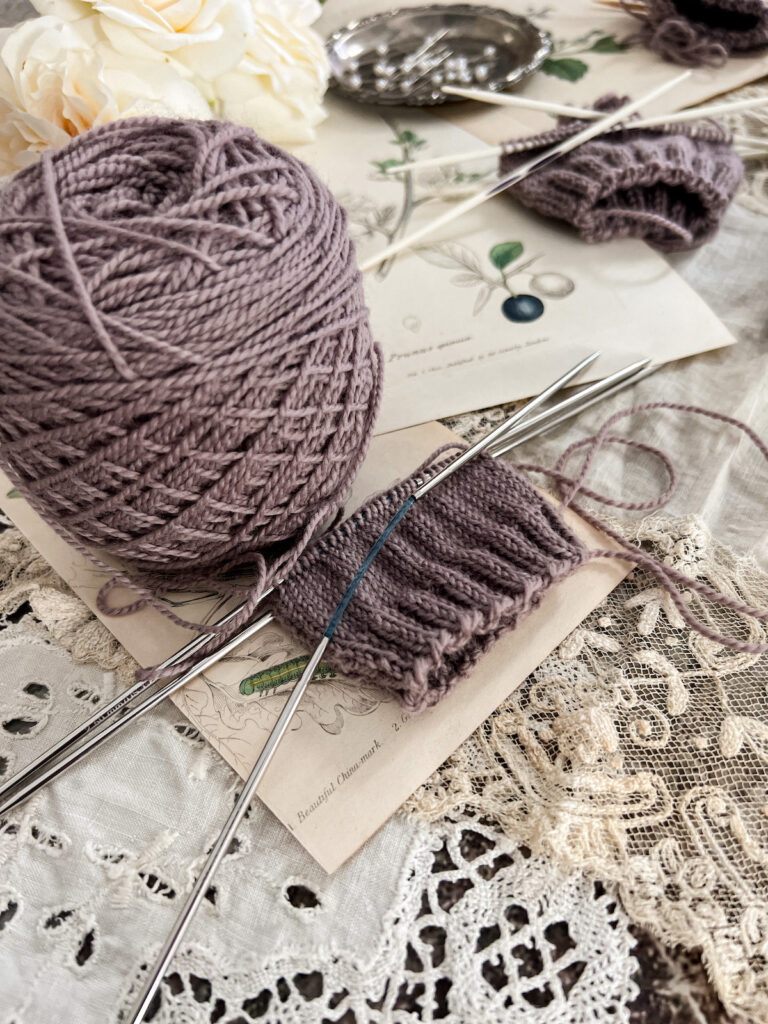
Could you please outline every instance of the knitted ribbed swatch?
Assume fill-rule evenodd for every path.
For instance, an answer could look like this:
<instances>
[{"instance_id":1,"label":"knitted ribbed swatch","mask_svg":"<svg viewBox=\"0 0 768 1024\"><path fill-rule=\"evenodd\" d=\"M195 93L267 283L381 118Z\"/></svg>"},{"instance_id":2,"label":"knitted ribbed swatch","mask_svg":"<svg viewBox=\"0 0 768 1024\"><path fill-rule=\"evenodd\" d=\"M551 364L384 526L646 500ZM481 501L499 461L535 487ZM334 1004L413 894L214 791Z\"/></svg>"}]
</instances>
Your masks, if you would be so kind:
<instances>
[{"instance_id":1,"label":"knitted ribbed swatch","mask_svg":"<svg viewBox=\"0 0 768 1024\"><path fill-rule=\"evenodd\" d=\"M713 236L743 177L743 162L730 144L726 130L705 122L695 126L677 126L664 130L615 130L590 141L518 183L511 190L522 203L544 215L566 221L588 242L606 241L614 238L640 237L658 249L669 252L693 249ZM545 133L504 143L505 153L501 159L501 175L506 174L533 153L583 129L583 121L561 118L558 127ZM609 95L595 102L595 109L609 111L628 101Z\"/></svg>"},{"instance_id":2,"label":"knitted ribbed swatch","mask_svg":"<svg viewBox=\"0 0 768 1024\"><path fill-rule=\"evenodd\" d=\"M129 585L148 601L164 590L190 588L251 564L259 577L251 597L287 568L303 547L339 509L365 454L378 407L383 359L371 336L362 283L343 210L308 166L244 128L226 123L138 118L118 121L84 134L15 176L0 195L0 462L41 515L70 541L125 561L135 572Z\"/></svg>"},{"instance_id":3,"label":"knitted ribbed swatch","mask_svg":"<svg viewBox=\"0 0 768 1024\"><path fill-rule=\"evenodd\" d=\"M502 632L512 628L537 605L551 583L570 574L589 557L587 551L548 503L510 464L480 455L414 505L389 538L357 590L328 647L326 660L344 673L392 692L409 710L419 711L437 703ZM274 595L273 609L278 619L301 641L313 649L363 559L402 501L412 493L423 477L418 474L377 496L308 551ZM430 466L430 476L445 462Z\"/></svg>"},{"instance_id":4,"label":"knitted ribbed swatch","mask_svg":"<svg viewBox=\"0 0 768 1024\"><path fill-rule=\"evenodd\" d=\"M720 65L732 54L758 53L768 47L768 4L763 0L645 0L646 14L635 14L642 24L639 35L642 43L665 59L685 66Z\"/></svg>"}]
</instances>

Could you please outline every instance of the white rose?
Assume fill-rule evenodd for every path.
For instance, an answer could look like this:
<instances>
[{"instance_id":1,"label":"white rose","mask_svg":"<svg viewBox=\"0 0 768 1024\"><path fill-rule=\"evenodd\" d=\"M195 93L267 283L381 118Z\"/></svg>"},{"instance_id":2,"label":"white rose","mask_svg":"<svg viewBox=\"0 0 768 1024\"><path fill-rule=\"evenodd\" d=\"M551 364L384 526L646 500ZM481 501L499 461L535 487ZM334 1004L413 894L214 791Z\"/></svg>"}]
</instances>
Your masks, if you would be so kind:
<instances>
[{"instance_id":1,"label":"white rose","mask_svg":"<svg viewBox=\"0 0 768 1024\"><path fill-rule=\"evenodd\" d=\"M71 26L53 17L41 17L0 32L0 174L9 174L35 161L46 148L63 146L74 136L120 117L141 115L210 117L210 108L195 86L181 78L170 66L156 61L144 62L117 54L104 44L91 18Z\"/></svg>"},{"instance_id":2,"label":"white rose","mask_svg":"<svg viewBox=\"0 0 768 1024\"><path fill-rule=\"evenodd\" d=\"M248 38L245 56L235 69L220 76L213 83L216 111L222 117L251 127L268 140L282 145L312 141L314 137L314 128L325 116L322 101L327 84L328 66L323 43L314 31L297 21L287 21L264 8L254 12L256 31ZM306 14L306 4L299 4L298 9Z\"/></svg>"},{"instance_id":3,"label":"white rose","mask_svg":"<svg viewBox=\"0 0 768 1024\"><path fill-rule=\"evenodd\" d=\"M283 21L305 26L311 25L322 14L322 8L318 0L252 0L254 11L268 14Z\"/></svg>"},{"instance_id":4,"label":"white rose","mask_svg":"<svg viewBox=\"0 0 768 1024\"><path fill-rule=\"evenodd\" d=\"M68 21L74 21L91 16L98 18L99 27L112 47L121 54L146 59L157 59L158 55L170 54L194 74L205 79L211 79L237 65L244 54L246 42L254 27L251 0L129 0L31 0L40 14L51 14ZM299 0L303 7L308 0Z\"/></svg>"}]
</instances>

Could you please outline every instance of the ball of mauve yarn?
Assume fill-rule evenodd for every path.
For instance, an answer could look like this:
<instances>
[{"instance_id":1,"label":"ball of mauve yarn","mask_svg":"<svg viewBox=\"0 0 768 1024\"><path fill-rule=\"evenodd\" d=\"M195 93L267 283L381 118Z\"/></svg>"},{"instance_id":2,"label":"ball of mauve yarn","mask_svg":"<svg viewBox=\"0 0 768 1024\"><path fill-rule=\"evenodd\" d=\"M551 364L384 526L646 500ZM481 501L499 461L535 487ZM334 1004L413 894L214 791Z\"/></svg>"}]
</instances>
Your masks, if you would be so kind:
<instances>
[{"instance_id":1,"label":"ball of mauve yarn","mask_svg":"<svg viewBox=\"0 0 768 1024\"><path fill-rule=\"evenodd\" d=\"M242 565L258 554L285 563L340 506L365 454L378 406L383 361L370 333L361 280L343 211L309 167L250 131L232 124L147 118L121 121L85 134L16 175L0 193L0 462L18 487L57 530L148 572L193 577Z\"/></svg>"}]
</instances>

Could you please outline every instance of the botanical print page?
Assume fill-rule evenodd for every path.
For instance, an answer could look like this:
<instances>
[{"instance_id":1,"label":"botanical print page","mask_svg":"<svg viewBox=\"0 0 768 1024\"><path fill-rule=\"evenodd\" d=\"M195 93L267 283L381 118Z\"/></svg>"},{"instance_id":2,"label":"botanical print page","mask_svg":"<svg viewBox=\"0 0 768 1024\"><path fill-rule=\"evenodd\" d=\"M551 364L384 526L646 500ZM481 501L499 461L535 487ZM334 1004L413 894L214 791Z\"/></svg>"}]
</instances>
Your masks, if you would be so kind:
<instances>
[{"instance_id":1,"label":"botanical print page","mask_svg":"<svg viewBox=\"0 0 768 1024\"><path fill-rule=\"evenodd\" d=\"M564 368L598 348L604 354L589 372L596 379L643 355L662 362L733 343L734 339L697 294L644 242L628 239L597 245L584 244L570 228L536 215L508 197L500 195L364 276L374 335L385 352L385 388L377 433L532 395L548 384L555 368ZM382 111L335 99L317 142L301 149L301 157L318 171L347 210L361 261L443 213L456 203L496 178L494 160L390 175L388 170L412 159L479 148L476 138L424 111Z\"/></svg>"},{"instance_id":2,"label":"botanical print page","mask_svg":"<svg viewBox=\"0 0 768 1024\"><path fill-rule=\"evenodd\" d=\"M502 701L597 606L627 572L625 564L610 560L589 563L547 592L540 606L513 632L506 634L481 660L472 673L440 705L418 716L407 715L393 700L376 689L331 672L311 683L292 727L278 751L258 795L325 869L331 872L346 860ZM309 653L295 644L278 625L271 625L172 698L195 727L243 778L249 773ZM408 474L434 450L456 436L434 423L375 438L350 500L349 509ZM97 615L94 601L105 576L43 522L0 473L0 505L43 556ZM160 663L191 636L150 608L133 615L120 618L100 617L129 652L144 666ZM168 602L182 614L207 623L224 613L219 597L212 595L169 595ZM606 539L569 514L570 523L590 546L606 547Z\"/></svg>"}]
</instances>

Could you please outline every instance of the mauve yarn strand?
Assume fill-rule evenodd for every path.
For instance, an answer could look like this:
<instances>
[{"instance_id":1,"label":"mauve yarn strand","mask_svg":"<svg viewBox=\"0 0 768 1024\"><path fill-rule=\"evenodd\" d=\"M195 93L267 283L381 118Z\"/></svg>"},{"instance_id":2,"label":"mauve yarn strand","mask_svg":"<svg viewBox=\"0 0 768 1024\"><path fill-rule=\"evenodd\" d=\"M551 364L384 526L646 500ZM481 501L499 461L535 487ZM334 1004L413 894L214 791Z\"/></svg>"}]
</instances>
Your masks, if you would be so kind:
<instances>
[{"instance_id":1,"label":"mauve yarn strand","mask_svg":"<svg viewBox=\"0 0 768 1024\"><path fill-rule=\"evenodd\" d=\"M120 611L108 603L117 583L134 592L125 613L151 603L174 621L190 626L162 600L163 592L188 589L252 565L253 587L226 582L230 593L246 596L245 617L263 589L288 570L306 544L337 515L367 450L381 394L382 357L371 336L362 284L343 210L311 170L298 160L237 125L149 118L119 121L87 133L14 177L0 193L0 462L15 484L46 521L102 568L115 558L126 566L99 595L101 610Z\"/></svg>"}]
</instances>

